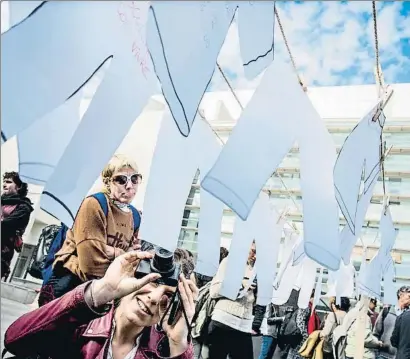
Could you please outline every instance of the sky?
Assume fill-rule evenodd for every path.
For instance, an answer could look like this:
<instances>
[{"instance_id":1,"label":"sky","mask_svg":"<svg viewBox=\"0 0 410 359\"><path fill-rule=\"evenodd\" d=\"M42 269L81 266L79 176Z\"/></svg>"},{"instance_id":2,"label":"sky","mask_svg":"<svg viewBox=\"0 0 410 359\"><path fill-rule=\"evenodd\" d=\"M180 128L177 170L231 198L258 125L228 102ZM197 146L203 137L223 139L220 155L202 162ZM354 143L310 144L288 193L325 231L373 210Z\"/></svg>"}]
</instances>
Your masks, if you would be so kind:
<instances>
[{"instance_id":1,"label":"sky","mask_svg":"<svg viewBox=\"0 0 410 359\"><path fill-rule=\"evenodd\" d=\"M372 10L372 1L277 1L277 8L299 73L307 86L331 86L369 84L375 83L374 71L375 61ZM381 66L386 83L410 83L410 1L377 1L378 21L378 31ZM261 76L251 81L247 81L244 76L240 54L237 22L233 22L219 56L218 61L235 89L256 88ZM282 36L276 23L275 30L275 58L290 61L284 45ZM14 14L15 18L22 19L42 1L20 1L18 5L18 14ZM228 88L221 75L216 71L208 90L224 90ZM7 25L7 12L2 0L2 33Z\"/></svg>"},{"instance_id":2,"label":"sky","mask_svg":"<svg viewBox=\"0 0 410 359\"><path fill-rule=\"evenodd\" d=\"M375 83L374 71L375 63L372 1L290 1L286 2L278 1L277 6L280 18L299 73L307 86L331 86L371 84ZM376 1L379 45L381 66L386 83L410 83L410 1L400 2ZM241 63L237 23L233 23L229 31L219 57L218 61L234 88L239 89L255 88L260 81L260 77L248 82L244 77ZM283 41L282 36L276 22L275 27L275 58L290 61ZM217 70L212 80L210 90L224 90L229 88ZM237 22L240 23L240 11Z\"/></svg>"}]
</instances>

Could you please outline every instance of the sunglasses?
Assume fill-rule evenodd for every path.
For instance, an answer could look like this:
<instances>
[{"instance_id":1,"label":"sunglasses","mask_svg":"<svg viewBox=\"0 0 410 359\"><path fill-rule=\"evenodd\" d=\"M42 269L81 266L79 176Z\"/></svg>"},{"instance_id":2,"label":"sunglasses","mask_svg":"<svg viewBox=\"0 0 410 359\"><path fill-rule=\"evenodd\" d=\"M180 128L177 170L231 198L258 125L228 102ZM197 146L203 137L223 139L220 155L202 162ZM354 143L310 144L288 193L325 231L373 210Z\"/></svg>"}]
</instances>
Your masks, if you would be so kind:
<instances>
[{"instance_id":1,"label":"sunglasses","mask_svg":"<svg viewBox=\"0 0 410 359\"><path fill-rule=\"evenodd\" d=\"M126 185L130 180L133 185L136 185L142 181L142 175L138 173L129 176L127 175L117 175L113 177L113 182L114 182L120 185Z\"/></svg>"}]
</instances>

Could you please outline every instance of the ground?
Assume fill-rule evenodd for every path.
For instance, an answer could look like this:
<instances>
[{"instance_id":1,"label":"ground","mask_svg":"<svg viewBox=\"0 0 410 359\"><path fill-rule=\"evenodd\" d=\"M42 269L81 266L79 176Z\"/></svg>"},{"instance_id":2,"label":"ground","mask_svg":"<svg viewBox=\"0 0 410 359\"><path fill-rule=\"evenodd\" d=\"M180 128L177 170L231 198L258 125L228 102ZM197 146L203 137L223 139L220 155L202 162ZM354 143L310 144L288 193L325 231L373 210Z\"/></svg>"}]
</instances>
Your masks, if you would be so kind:
<instances>
[{"instance_id":1,"label":"ground","mask_svg":"<svg viewBox=\"0 0 410 359\"><path fill-rule=\"evenodd\" d=\"M23 304L7 299L1 298L1 351L4 347L4 336L5 332L9 326L11 324L20 316L31 310L31 306Z\"/></svg>"}]
</instances>

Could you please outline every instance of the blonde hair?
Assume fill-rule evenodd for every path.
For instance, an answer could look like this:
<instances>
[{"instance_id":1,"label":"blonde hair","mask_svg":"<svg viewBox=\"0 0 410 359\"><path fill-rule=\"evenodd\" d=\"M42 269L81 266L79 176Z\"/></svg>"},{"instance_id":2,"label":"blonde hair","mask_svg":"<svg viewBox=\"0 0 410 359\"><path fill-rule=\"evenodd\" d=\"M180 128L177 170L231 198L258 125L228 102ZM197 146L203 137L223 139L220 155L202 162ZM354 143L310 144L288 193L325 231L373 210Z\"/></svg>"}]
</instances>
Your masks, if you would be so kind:
<instances>
[{"instance_id":1,"label":"blonde hair","mask_svg":"<svg viewBox=\"0 0 410 359\"><path fill-rule=\"evenodd\" d=\"M113 174L122 169L126 168L130 168L134 170L138 173L138 167L135 161L131 160L126 156L122 154L115 154L111 159L102 171L101 175L104 186L103 192L109 194L109 184Z\"/></svg>"}]
</instances>

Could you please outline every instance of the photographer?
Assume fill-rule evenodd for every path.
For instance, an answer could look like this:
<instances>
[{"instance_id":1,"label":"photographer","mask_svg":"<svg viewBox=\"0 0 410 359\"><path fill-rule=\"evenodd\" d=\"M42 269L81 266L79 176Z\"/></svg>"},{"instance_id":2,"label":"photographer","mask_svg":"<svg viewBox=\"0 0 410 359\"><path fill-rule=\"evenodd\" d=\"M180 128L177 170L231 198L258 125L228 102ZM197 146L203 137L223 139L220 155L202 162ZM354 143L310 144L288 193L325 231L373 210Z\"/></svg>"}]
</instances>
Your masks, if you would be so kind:
<instances>
[{"instance_id":1,"label":"photographer","mask_svg":"<svg viewBox=\"0 0 410 359\"><path fill-rule=\"evenodd\" d=\"M163 331L156 325L163 316L176 288L155 283L161 276L156 273L151 273L138 280L134 276L140 263L155 256L150 252L132 251L120 256L110 265L103 278L82 284L63 296L21 317L10 326L5 335L5 348L16 356L23 357L36 355L53 358L78 358L93 359L98 357L111 359L130 358L140 359L147 358L172 358L189 359L193 358L193 348L188 338L190 329L185 320L191 321L195 311L195 303L198 293L196 286L181 275L179 280L178 287L183 307L184 315L180 315L172 325L167 324L167 320L163 320Z\"/></svg>"}]
</instances>

